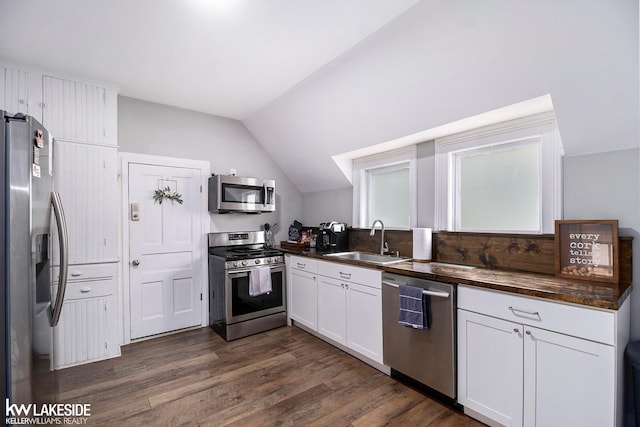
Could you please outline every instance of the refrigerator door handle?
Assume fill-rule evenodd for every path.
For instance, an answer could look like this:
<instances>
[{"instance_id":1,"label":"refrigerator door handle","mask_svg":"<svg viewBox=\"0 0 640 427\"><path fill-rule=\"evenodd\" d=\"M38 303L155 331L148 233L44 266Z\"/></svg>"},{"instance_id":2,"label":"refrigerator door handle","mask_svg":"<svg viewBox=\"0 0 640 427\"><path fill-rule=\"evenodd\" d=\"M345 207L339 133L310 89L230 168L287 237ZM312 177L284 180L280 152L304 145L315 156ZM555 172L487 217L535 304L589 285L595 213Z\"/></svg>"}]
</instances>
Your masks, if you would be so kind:
<instances>
[{"instance_id":1,"label":"refrigerator door handle","mask_svg":"<svg viewBox=\"0 0 640 427\"><path fill-rule=\"evenodd\" d=\"M63 303L66 290L68 266L68 236L65 218L61 200L59 194L55 191L51 193L51 202L58 230L58 234L60 255L60 268L58 282L58 287L55 301L55 305L51 309L51 326L57 326L61 313Z\"/></svg>"}]
</instances>

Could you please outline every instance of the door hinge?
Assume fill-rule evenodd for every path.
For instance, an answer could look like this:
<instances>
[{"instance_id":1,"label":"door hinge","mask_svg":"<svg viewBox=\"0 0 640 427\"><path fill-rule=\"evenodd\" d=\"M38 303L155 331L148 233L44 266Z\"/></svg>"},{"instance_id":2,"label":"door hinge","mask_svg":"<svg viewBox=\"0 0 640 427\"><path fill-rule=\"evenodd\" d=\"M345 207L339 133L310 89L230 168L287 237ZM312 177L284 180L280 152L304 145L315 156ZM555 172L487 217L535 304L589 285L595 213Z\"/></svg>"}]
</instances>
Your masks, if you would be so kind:
<instances>
[{"instance_id":1,"label":"door hinge","mask_svg":"<svg viewBox=\"0 0 640 427\"><path fill-rule=\"evenodd\" d=\"M200 293L200 299L202 302L203 298L203 293Z\"/></svg>"},{"instance_id":2,"label":"door hinge","mask_svg":"<svg viewBox=\"0 0 640 427\"><path fill-rule=\"evenodd\" d=\"M200 193L204 192L203 191L203 187L204 186L200 185Z\"/></svg>"}]
</instances>

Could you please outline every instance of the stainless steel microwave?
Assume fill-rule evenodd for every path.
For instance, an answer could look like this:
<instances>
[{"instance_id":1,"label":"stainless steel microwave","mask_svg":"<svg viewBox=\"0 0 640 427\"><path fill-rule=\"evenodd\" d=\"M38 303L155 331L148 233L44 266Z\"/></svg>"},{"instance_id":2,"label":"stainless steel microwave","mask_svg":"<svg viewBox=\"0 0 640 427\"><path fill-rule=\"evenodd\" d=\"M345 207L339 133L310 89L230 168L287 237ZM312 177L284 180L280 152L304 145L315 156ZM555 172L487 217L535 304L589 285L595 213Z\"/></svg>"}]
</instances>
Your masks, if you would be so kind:
<instances>
[{"instance_id":1,"label":"stainless steel microwave","mask_svg":"<svg viewBox=\"0 0 640 427\"><path fill-rule=\"evenodd\" d=\"M208 206L210 212L221 213L239 212L246 213L275 212L275 181L255 178L243 177L239 177L231 175L214 175L209 178Z\"/></svg>"}]
</instances>

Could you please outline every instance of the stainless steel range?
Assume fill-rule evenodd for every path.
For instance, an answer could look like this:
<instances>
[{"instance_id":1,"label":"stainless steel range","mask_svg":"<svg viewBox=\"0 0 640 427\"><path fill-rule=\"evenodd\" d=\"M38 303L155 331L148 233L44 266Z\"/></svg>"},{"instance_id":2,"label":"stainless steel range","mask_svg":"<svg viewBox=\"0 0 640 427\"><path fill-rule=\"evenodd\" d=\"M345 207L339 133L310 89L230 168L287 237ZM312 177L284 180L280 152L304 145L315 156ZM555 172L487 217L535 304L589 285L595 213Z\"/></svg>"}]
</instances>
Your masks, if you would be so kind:
<instances>
[{"instance_id":1,"label":"stainless steel range","mask_svg":"<svg viewBox=\"0 0 640 427\"><path fill-rule=\"evenodd\" d=\"M209 325L227 341L236 339L286 325L285 266L284 257L280 251L265 246L265 234L261 231L250 232L208 233L209 255ZM266 289L256 292L256 281L260 285L265 285Z\"/></svg>"}]
</instances>

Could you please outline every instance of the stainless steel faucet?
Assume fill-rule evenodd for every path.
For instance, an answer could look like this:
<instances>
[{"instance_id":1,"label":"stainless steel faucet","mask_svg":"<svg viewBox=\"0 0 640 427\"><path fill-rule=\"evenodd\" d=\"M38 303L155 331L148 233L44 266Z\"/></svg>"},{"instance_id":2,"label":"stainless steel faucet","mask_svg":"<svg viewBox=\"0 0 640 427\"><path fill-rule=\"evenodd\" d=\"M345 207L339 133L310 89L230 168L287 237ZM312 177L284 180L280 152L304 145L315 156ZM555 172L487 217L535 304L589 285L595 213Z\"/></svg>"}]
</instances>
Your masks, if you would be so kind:
<instances>
[{"instance_id":1,"label":"stainless steel faucet","mask_svg":"<svg viewBox=\"0 0 640 427\"><path fill-rule=\"evenodd\" d=\"M380 251L380 255L384 255L386 251L388 251L389 250L387 245L384 239L384 233L385 231L383 222L379 219L376 219L372 224L370 232L370 236L374 236L375 234L375 227L377 223L379 223L381 227L381 240Z\"/></svg>"}]
</instances>

